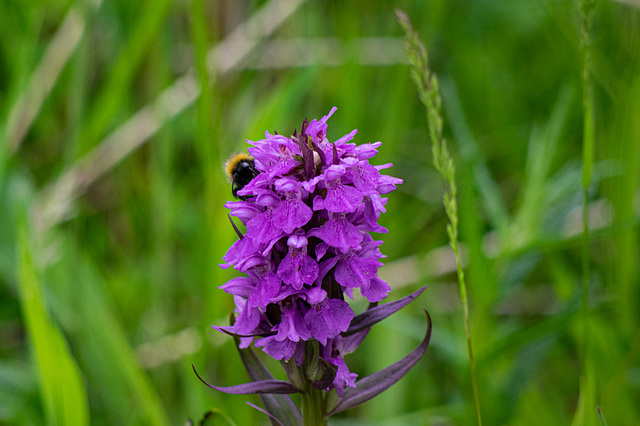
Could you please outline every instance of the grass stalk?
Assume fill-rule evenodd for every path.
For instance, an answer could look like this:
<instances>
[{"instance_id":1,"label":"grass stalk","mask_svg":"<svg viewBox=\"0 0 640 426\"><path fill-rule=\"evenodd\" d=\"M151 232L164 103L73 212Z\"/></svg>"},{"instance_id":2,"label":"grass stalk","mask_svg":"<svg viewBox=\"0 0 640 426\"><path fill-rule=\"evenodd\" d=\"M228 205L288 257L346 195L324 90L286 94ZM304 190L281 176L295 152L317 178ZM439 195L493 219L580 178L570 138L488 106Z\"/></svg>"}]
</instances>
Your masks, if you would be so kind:
<instances>
[{"instance_id":1,"label":"grass stalk","mask_svg":"<svg viewBox=\"0 0 640 426\"><path fill-rule=\"evenodd\" d=\"M87 12L82 10L82 6L74 5L66 15L55 34L47 46L37 66L31 75L26 86L15 104L11 109L7 121L6 136L9 147L8 152L15 153L19 149L20 145L40 112L42 106L58 81L61 74L84 35ZM91 4L97 10L102 0L97 0Z\"/></svg>"},{"instance_id":2,"label":"grass stalk","mask_svg":"<svg viewBox=\"0 0 640 426\"><path fill-rule=\"evenodd\" d=\"M471 372L471 379L478 425L482 425L481 413L478 392L477 378L473 353L469 316L469 306L458 241L458 223L457 190L455 178L455 166L442 133L442 125L443 121L441 112L442 102L437 76L429 69L427 51L420 41L417 33L413 30L408 16L396 8L397 19L405 32L407 41L406 47L411 67L411 74L417 88L420 99L426 109L427 119L432 146L433 162L435 167L444 179L445 187L443 198L446 213L450 222L447 226L447 231L450 241L450 245L455 255L460 297L463 309L467 346Z\"/></svg>"},{"instance_id":3,"label":"grass stalk","mask_svg":"<svg viewBox=\"0 0 640 426\"><path fill-rule=\"evenodd\" d=\"M583 135L582 172L583 207L582 212L581 283L581 350L580 357L582 374L580 382L581 392L580 402L577 415L573 424L589 424L588 419L595 417L589 414L595 407L595 387L594 378L590 367L589 344L589 309L590 245L589 224L588 191L591 183L595 146L594 105L593 90L590 77L591 61L591 48L590 31L595 0L580 0L581 21L580 36L580 44L582 59L582 79Z\"/></svg>"},{"instance_id":4,"label":"grass stalk","mask_svg":"<svg viewBox=\"0 0 640 426\"><path fill-rule=\"evenodd\" d=\"M74 202L101 176L146 142L168 121L176 117L196 100L200 95L199 88L193 70L189 70L165 89L151 102L140 109L103 139L93 148L70 167L62 171L60 177L41 192L35 208L38 233L42 234L57 224L70 218ZM305 0L271 0L244 23L240 25L221 42L207 53L207 66L216 70L219 75L224 75L237 66L246 55L258 45L263 38L267 37L280 27Z\"/></svg>"}]
</instances>

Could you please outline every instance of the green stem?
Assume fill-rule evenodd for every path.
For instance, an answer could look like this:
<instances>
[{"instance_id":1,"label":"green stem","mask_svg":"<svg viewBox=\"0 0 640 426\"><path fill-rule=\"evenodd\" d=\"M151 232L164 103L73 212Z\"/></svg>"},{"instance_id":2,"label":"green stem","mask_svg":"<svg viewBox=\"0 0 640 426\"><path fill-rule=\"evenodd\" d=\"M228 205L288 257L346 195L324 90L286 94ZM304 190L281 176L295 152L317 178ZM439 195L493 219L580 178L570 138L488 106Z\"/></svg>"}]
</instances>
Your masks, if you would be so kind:
<instances>
[{"instance_id":1,"label":"green stem","mask_svg":"<svg viewBox=\"0 0 640 426\"><path fill-rule=\"evenodd\" d=\"M583 328L582 333L582 349L583 365L585 364L584 359L587 353L586 349L588 336L588 316L589 294L588 292L590 268L589 263L589 246L590 242L589 229L588 194L587 189L584 189L583 194L583 227L582 240L581 261L582 265L581 308L582 324Z\"/></svg>"},{"instance_id":2,"label":"green stem","mask_svg":"<svg viewBox=\"0 0 640 426\"><path fill-rule=\"evenodd\" d=\"M305 391L302 395L302 414L304 426L322 426L328 424L325 417L326 409L325 391L312 387L312 381L322 379L323 370L318 366L319 346L318 341L312 340L305 343L305 359L303 365L299 367L294 360L282 363L290 382L297 388Z\"/></svg>"},{"instance_id":3,"label":"green stem","mask_svg":"<svg viewBox=\"0 0 640 426\"><path fill-rule=\"evenodd\" d=\"M324 416L325 410L324 392L309 385L305 394L303 394L302 403L303 425L306 426L319 426L328 424Z\"/></svg>"},{"instance_id":4,"label":"green stem","mask_svg":"<svg viewBox=\"0 0 640 426\"><path fill-rule=\"evenodd\" d=\"M591 183L594 158L595 141L594 101L590 75L591 61L591 46L590 33L594 0L581 0L581 13L582 19L580 36L582 59L583 109L583 148L582 171L583 207L582 221L583 225L581 259L582 266L581 299L581 324L580 349L581 376L580 385L580 403L574 424L593 424L593 415L589 414L595 404L595 381L590 354L589 335L589 309L590 245L588 199L588 190Z\"/></svg>"},{"instance_id":5,"label":"green stem","mask_svg":"<svg viewBox=\"0 0 640 426\"><path fill-rule=\"evenodd\" d=\"M419 97L426 109L429 132L432 148L434 166L444 179L445 187L443 198L446 213L450 223L447 227L450 244L455 254L460 296L463 309L468 353L470 365L472 386L478 425L482 425L477 378L473 354L469 314L469 306L463 269L459 250L458 233L457 191L455 179L455 167L453 159L448 150L446 141L442 135L443 118L441 112L442 101L437 76L429 69L427 51L414 30L407 15L403 12L397 9L396 14L399 22L406 34L408 58L411 64L412 77L418 90Z\"/></svg>"},{"instance_id":6,"label":"green stem","mask_svg":"<svg viewBox=\"0 0 640 426\"><path fill-rule=\"evenodd\" d=\"M457 236L457 230L455 230L455 240L452 240L453 249L455 253L460 296L463 309L464 321L469 359L470 363L472 387L474 398L477 419L479 426L482 426L482 423L480 407L478 391L477 377L471 339L471 334L469 316L469 311L464 273L462 266L458 245Z\"/></svg>"},{"instance_id":7,"label":"green stem","mask_svg":"<svg viewBox=\"0 0 640 426\"><path fill-rule=\"evenodd\" d=\"M459 248L458 233L457 194L457 189L455 179L455 170L451 161L450 169L449 173L442 173L448 183L448 192L445 193L444 200L446 210L450 223L447 229L450 239L450 243L455 255L460 297L463 308L463 319L465 328L468 354L470 364L472 388L478 425L482 426L482 422L478 391L477 377L472 345L469 315L469 305L467 295L466 285ZM442 150L444 157L449 157L448 151L443 143Z\"/></svg>"}]
</instances>

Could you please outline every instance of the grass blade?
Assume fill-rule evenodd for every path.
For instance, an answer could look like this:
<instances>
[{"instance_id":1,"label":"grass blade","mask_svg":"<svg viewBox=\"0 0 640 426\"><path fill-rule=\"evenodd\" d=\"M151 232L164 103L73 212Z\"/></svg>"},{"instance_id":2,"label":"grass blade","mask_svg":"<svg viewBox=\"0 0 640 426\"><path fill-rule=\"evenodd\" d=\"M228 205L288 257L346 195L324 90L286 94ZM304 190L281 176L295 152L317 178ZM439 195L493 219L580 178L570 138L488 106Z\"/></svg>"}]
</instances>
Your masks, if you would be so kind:
<instances>
[{"instance_id":1,"label":"grass blade","mask_svg":"<svg viewBox=\"0 0 640 426\"><path fill-rule=\"evenodd\" d=\"M582 216L583 232L581 256L582 273L581 282L581 307L582 331L580 345L581 370L580 383L580 397L577 411L573 421L574 425L595 424L595 415L589 415L596 404L594 364L591 359L589 317L590 244L589 229L588 190L591 183L595 143L594 138L594 107L593 90L590 77L591 69L591 44L590 35L593 11L595 4L595 0L581 0L580 7L581 12L580 45L582 56L583 122L583 149L582 164L583 212Z\"/></svg>"},{"instance_id":2,"label":"grass blade","mask_svg":"<svg viewBox=\"0 0 640 426\"><path fill-rule=\"evenodd\" d=\"M37 116L44 101L51 91L61 73L82 37L85 29L85 13L81 12L82 7L72 7L68 12L55 35L44 53L40 62L29 80L25 89L12 109L9 114L6 135L11 152L15 152ZM95 0L91 6L95 9L99 8L101 0Z\"/></svg>"},{"instance_id":3,"label":"grass blade","mask_svg":"<svg viewBox=\"0 0 640 426\"><path fill-rule=\"evenodd\" d=\"M80 370L59 329L51 320L47 311L45 301L42 296L40 284L29 245L26 229L23 224L20 233L19 241L20 251L20 278L21 306L34 356L40 381L40 391L47 419L49 424L70 425L89 425L89 411L87 397Z\"/></svg>"},{"instance_id":4,"label":"grass blade","mask_svg":"<svg viewBox=\"0 0 640 426\"><path fill-rule=\"evenodd\" d=\"M196 100L200 94L193 71L190 70L168 87L152 102L139 110L107 136L94 148L69 168L62 172L60 177L46 188L37 201L38 207L33 210L37 212L38 233L45 231L61 221L69 219L74 201L80 196L101 176L143 144L152 136L169 120L175 117ZM245 23L241 25L206 55L208 68L223 74L234 68L262 39L275 31L305 0L272 0L257 12Z\"/></svg>"}]
</instances>

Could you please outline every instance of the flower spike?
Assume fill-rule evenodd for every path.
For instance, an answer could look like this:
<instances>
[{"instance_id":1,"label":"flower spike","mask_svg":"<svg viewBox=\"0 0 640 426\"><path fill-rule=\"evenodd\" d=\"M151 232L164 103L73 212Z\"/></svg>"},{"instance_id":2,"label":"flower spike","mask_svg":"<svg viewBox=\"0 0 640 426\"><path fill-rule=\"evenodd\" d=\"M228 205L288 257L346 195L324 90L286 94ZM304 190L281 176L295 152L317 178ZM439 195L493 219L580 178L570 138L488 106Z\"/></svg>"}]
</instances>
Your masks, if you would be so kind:
<instances>
[{"instance_id":1,"label":"flower spike","mask_svg":"<svg viewBox=\"0 0 640 426\"><path fill-rule=\"evenodd\" d=\"M372 165L369 161L377 154L380 142L358 145L352 142L356 129L331 143L327 137L327 121L335 111L335 106L324 118L304 121L299 132L294 130L292 137L266 132L263 140L247 141L255 172L237 191L238 200L224 205L247 229L243 234L232 220L238 239L225 254L223 268L233 267L242 274L219 287L234 297L235 313L228 326L212 326L216 330L233 336L245 367L252 382L226 387L211 385L198 378L213 389L232 394L259 394L272 422L288 425L306 424L310 416L321 423L328 411L337 412L354 406L378 394L404 376L426 350L431 327L423 344L398 363L356 382L357 375L349 370L345 357L359 346L372 326L396 312L419 296L426 286L397 301L378 306L392 288L377 275L384 256L380 251L381 242L371 235L388 231L377 223L387 204L386 194L392 192L402 180L379 173L392 164ZM254 354L252 344L282 363L289 381L275 380ZM371 307L357 317L349 304L356 291L369 301ZM302 393L303 415L289 397L289 393Z\"/></svg>"}]
</instances>

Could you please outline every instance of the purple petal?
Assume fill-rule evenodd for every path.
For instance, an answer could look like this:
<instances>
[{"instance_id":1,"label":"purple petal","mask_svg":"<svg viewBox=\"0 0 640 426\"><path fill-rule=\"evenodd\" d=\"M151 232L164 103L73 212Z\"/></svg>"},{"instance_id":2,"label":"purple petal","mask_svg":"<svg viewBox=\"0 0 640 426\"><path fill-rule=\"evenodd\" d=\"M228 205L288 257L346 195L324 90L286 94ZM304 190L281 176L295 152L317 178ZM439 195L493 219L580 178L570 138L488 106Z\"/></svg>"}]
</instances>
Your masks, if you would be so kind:
<instances>
[{"instance_id":1,"label":"purple petal","mask_svg":"<svg viewBox=\"0 0 640 426\"><path fill-rule=\"evenodd\" d=\"M319 261L323 258L327 251L329 247L326 243L321 242L317 244L315 249L316 259Z\"/></svg>"},{"instance_id":2,"label":"purple petal","mask_svg":"<svg viewBox=\"0 0 640 426\"><path fill-rule=\"evenodd\" d=\"M316 143L320 144L326 136L327 128L328 127L326 123L333 113L338 109L334 106L327 115L318 120L315 119L311 121L305 130L305 133L310 137L314 138Z\"/></svg>"},{"instance_id":3,"label":"purple petal","mask_svg":"<svg viewBox=\"0 0 640 426\"><path fill-rule=\"evenodd\" d=\"M232 279L218 288L223 290L229 294L240 296L247 299L255 287L256 283L248 277L244 277L240 276Z\"/></svg>"},{"instance_id":4,"label":"purple petal","mask_svg":"<svg viewBox=\"0 0 640 426\"><path fill-rule=\"evenodd\" d=\"M275 180L275 189L278 194L283 194L286 192L299 192L300 190L301 182L295 180L290 178L283 178Z\"/></svg>"},{"instance_id":5,"label":"purple petal","mask_svg":"<svg viewBox=\"0 0 640 426\"><path fill-rule=\"evenodd\" d=\"M304 284L312 284L318 276L319 268L317 262L306 253L306 248L302 250L291 248L278 267L277 273L279 278L286 284L291 284L295 289L300 290Z\"/></svg>"},{"instance_id":6,"label":"purple petal","mask_svg":"<svg viewBox=\"0 0 640 426\"><path fill-rule=\"evenodd\" d=\"M269 271L262 277L255 287L249 298L249 303L253 306L259 307L265 309L267 304L271 302L279 293L281 286L281 281L275 273Z\"/></svg>"},{"instance_id":7,"label":"purple petal","mask_svg":"<svg viewBox=\"0 0 640 426\"><path fill-rule=\"evenodd\" d=\"M300 198L288 198L282 202L273 210L273 220L276 226L281 229L287 234L291 234L294 229L304 226L311 218L313 213L310 207L305 204Z\"/></svg>"},{"instance_id":8,"label":"purple petal","mask_svg":"<svg viewBox=\"0 0 640 426\"><path fill-rule=\"evenodd\" d=\"M365 206L364 212L367 222L371 225L375 225L381 213L386 212L384 206L387 202L387 198L382 198L378 193L373 193L364 198Z\"/></svg>"},{"instance_id":9,"label":"purple petal","mask_svg":"<svg viewBox=\"0 0 640 426\"><path fill-rule=\"evenodd\" d=\"M347 142L351 141L357 133L357 129L352 130L352 131L338 139L334 142L335 146L344 150L347 148L347 145L352 146L350 150L349 151L353 152L354 150L355 144L347 144Z\"/></svg>"},{"instance_id":10,"label":"purple petal","mask_svg":"<svg viewBox=\"0 0 640 426\"><path fill-rule=\"evenodd\" d=\"M226 202L225 206L231 210L230 213L231 216L238 217L244 225L251 219L260 213L261 209L253 203L245 201Z\"/></svg>"},{"instance_id":11,"label":"purple petal","mask_svg":"<svg viewBox=\"0 0 640 426\"><path fill-rule=\"evenodd\" d=\"M324 180L330 182L339 179L343 176L344 176L347 170L345 166L341 165L332 165L327 168L324 173Z\"/></svg>"},{"instance_id":12,"label":"purple petal","mask_svg":"<svg viewBox=\"0 0 640 426\"><path fill-rule=\"evenodd\" d=\"M349 222L343 214L337 214L332 217L321 227L310 230L307 234L309 236L315 236L319 238L329 245L337 248L344 252L351 248L358 248L363 239L363 236L355 225Z\"/></svg>"},{"instance_id":13,"label":"purple petal","mask_svg":"<svg viewBox=\"0 0 640 426\"><path fill-rule=\"evenodd\" d=\"M313 205L313 211L323 210L324 208L324 200L323 198L319 196L315 196L313 200L312 207Z\"/></svg>"},{"instance_id":14,"label":"purple petal","mask_svg":"<svg viewBox=\"0 0 640 426\"><path fill-rule=\"evenodd\" d=\"M381 175L378 181L379 185L377 189L380 194L386 194L391 192L396 189L396 185L402 183L404 180L386 175Z\"/></svg>"},{"instance_id":15,"label":"purple petal","mask_svg":"<svg viewBox=\"0 0 640 426\"><path fill-rule=\"evenodd\" d=\"M313 287L307 291L306 296L306 302L312 305L317 305L323 302L327 297L327 292L319 287Z\"/></svg>"},{"instance_id":16,"label":"purple petal","mask_svg":"<svg viewBox=\"0 0 640 426\"><path fill-rule=\"evenodd\" d=\"M374 157L378 152L377 148L383 144L380 142L362 144L356 147L354 151L360 160L368 159Z\"/></svg>"},{"instance_id":17,"label":"purple petal","mask_svg":"<svg viewBox=\"0 0 640 426\"><path fill-rule=\"evenodd\" d=\"M368 163L368 161L361 161L353 170L353 182L355 187L364 194L368 194L376 191L378 180L380 175L379 171Z\"/></svg>"},{"instance_id":18,"label":"purple petal","mask_svg":"<svg viewBox=\"0 0 640 426\"><path fill-rule=\"evenodd\" d=\"M279 205L282 199L270 189L255 189L248 195L256 195L253 201L257 205L264 207L275 207ZM243 195L243 191L239 191L238 194Z\"/></svg>"},{"instance_id":19,"label":"purple petal","mask_svg":"<svg viewBox=\"0 0 640 426\"><path fill-rule=\"evenodd\" d=\"M305 315L305 319L314 338L323 345L327 345L327 339L335 337L340 333L348 329L354 314L347 302L337 299L329 299L324 303L313 306Z\"/></svg>"},{"instance_id":20,"label":"purple petal","mask_svg":"<svg viewBox=\"0 0 640 426\"><path fill-rule=\"evenodd\" d=\"M287 241L287 246L294 248L300 249L304 247L307 247L308 243L308 240L304 234L304 230L297 230L296 233L290 236Z\"/></svg>"},{"instance_id":21,"label":"purple petal","mask_svg":"<svg viewBox=\"0 0 640 426\"><path fill-rule=\"evenodd\" d=\"M302 188L309 193L313 193L318 182L322 181L324 180L324 176L320 175L313 178L308 181L305 181L301 182ZM315 207L314 210L316 210Z\"/></svg>"},{"instance_id":22,"label":"purple petal","mask_svg":"<svg viewBox=\"0 0 640 426\"><path fill-rule=\"evenodd\" d=\"M268 207L265 212L257 215L248 221L246 225L247 227L247 236L259 243L268 243L275 239L279 238L283 233L273 222L273 209Z\"/></svg>"},{"instance_id":23,"label":"purple petal","mask_svg":"<svg viewBox=\"0 0 640 426\"><path fill-rule=\"evenodd\" d=\"M335 275L336 281L345 287L355 288L358 287L368 287L370 279L376 276L378 267L381 263L375 258L371 257L360 257L352 251L341 255L335 269Z\"/></svg>"},{"instance_id":24,"label":"purple petal","mask_svg":"<svg viewBox=\"0 0 640 426\"><path fill-rule=\"evenodd\" d=\"M322 281L326 275L335 265L340 258L339 256L332 256L323 261L319 264L319 275L317 280L316 280L319 285L323 282Z\"/></svg>"},{"instance_id":25,"label":"purple petal","mask_svg":"<svg viewBox=\"0 0 640 426\"><path fill-rule=\"evenodd\" d=\"M335 389L338 395L342 398L345 387L345 385L353 388L356 386L355 381L357 377L357 373L351 373L348 368L345 361L342 357L334 358L329 361L338 367L333 383Z\"/></svg>"},{"instance_id":26,"label":"purple petal","mask_svg":"<svg viewBox=\"0 0 640 426\"><path fill-rule=\"evenodd\" d=\"M234 296L234 300L236 305L236 309L239 313L233 326L234 328L234 332L240 335L250 335L259 327L261 319L261 314L259 310L253 307L244 299L238 296Z\"/></svg>"},{"instance_id":27,"label":"purple petal","mask_svg":"<svg viewBox=\"0 0 640 426\"><path fill-rule=\"evenodd\" d=\"M292 158L287 158L280 161L269 169L268 176L271 178L278 176L281 176L287 173L300 164L300 161L296 160Z\"/></svg>"},{"instance_id":28,"label":"purple petal","mask_svg":"<svg viewBox=\"0 0 640 426\"><path fill-rule=\"evenodd\" d=\"M378 302L382 300L387 296L391 289L387 282L377 277L373 277L369 282L368 287L361 287L361 294L370 302Z\"/></svg>"},{"instance_id":29,"label":"purple petal","mask_svg":"<svg viewBox=\"0 0 640 426\"><path fill-rule=\"evenodd\" d=\"M303 317L299 311L296 305L288 305L282 308L282 317L281 321L277 326L277 334L274 338L279 341L286 339L296 342L303 340L308 340L311 338L311 334L308 329Z\"/></svg>"},{"instance_id":30,"label":"purple petal","mask_svg":"<svg viewBox=\"0 0 640 426\"><path fill-rule=\"evenodd\" d=\"M335 180L327 183L327 193L324 202L324 208L331 212L337 213L341 212L348 213L354 212L358 206L363 202L363 193L354 187L352 186L343 184L339 178Z\"/></svg>"},{"instance_id":31,"label":"purple petal","mask_svg":"<svg viewBox=\"0 0 640 426\"><path fill-rule=\"evenodd\" d=\"M233 265L238 265L251 255L255 254L258 248L254 243L252 239L247 237L243 237L235 242L229 249L223 258L227 263L221 266L225 269Z\"/></svg>"},{"instance_id":32,"label":"purple petal","mask_svg":"<svg viewBox=\"0 0 640 426\"><path fill-rule=\"evenodd\" d=\"M288 339L280 340L282 341L276 340L276 336L268 336L257 341L255 345L257 347L263 347L263 351L275 359L288 361L293 356L296 351L298 344L302 344L304 347L304 342L294 342Z\"/></svg>"}]
</instances>

